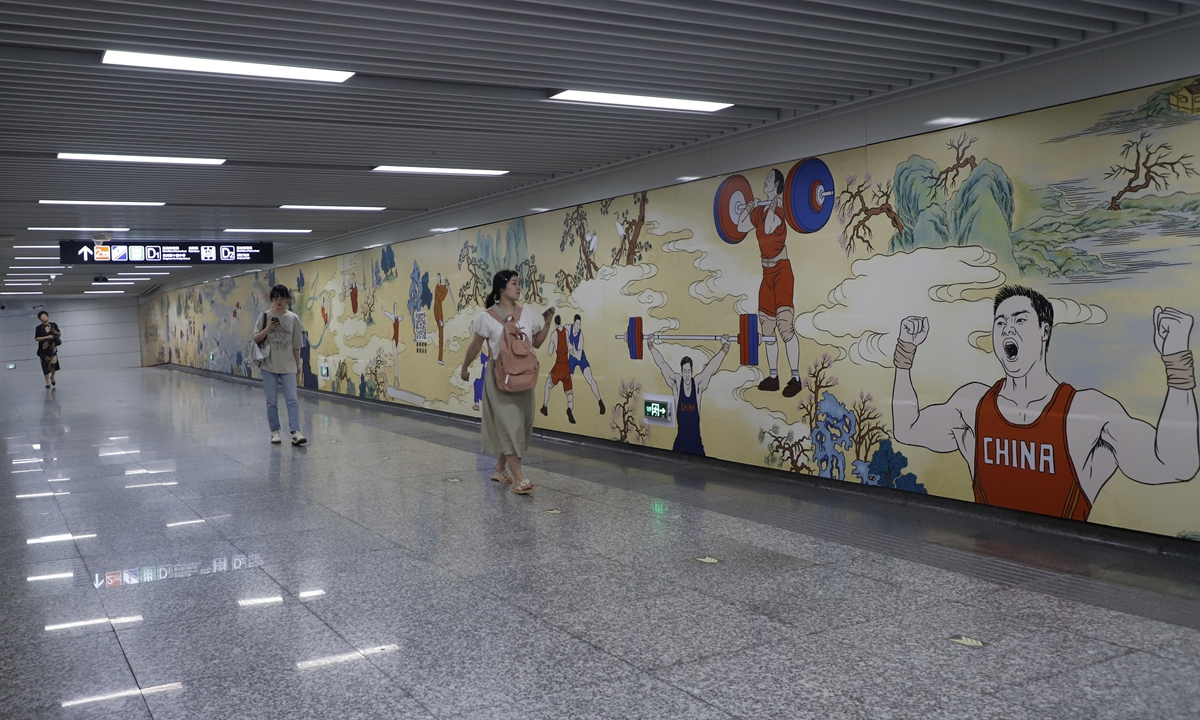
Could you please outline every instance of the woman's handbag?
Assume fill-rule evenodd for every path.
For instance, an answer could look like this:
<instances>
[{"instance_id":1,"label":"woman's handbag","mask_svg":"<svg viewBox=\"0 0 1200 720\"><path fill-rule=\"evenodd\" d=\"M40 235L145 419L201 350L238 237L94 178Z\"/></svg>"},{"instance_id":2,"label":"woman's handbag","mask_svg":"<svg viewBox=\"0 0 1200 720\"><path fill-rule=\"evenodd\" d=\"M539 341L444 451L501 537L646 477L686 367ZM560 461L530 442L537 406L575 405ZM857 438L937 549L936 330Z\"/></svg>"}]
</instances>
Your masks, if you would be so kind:
<instances>
[{"instance_id":1,"label":"woman's handbag","mask_svg":"<svg viewBox=\"0 0 1200 720\"><path fill-rule=\"evenodd\" d=\"M265 341L261 344L254 342L252 334L246 354L247 362L253 367L260 367L262 362L270 355L270 345ZM267 313L263 312L263 328L267 328Z\"/></svg>"}]
</instances>

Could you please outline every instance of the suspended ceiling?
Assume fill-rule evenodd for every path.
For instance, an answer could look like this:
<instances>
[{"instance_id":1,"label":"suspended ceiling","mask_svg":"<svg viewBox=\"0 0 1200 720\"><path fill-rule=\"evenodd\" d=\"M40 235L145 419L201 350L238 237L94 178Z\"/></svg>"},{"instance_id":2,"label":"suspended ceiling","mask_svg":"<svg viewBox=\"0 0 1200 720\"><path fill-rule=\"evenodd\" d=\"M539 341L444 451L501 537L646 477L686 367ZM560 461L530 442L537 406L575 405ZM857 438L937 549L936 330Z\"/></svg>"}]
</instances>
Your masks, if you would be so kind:
<instances>
[{"instance_id":1,"label":"suspended ceiling","mask_svg":"<svg viewBox=\"0 0 1200 720\"><path fill-rule=\"evenodd\" d=\"M310 234L256 237L276 241L277 252L489 196L871 98L904 92L954 76L1054 53L1177 20L1196 11L1200 0L822 0L783 2L744 0L440 0L393 2L309 0L35 0L0 4L0 265L13 273L19 257L43 255L11 247L90 238L92 233L30 231L29 227L130 227L125 239L177 242L231 237L225 228L303 228ZM355 77L340 85L137 69L100 64L104 50L122 50L355 71ZM730 102L735 106L712 114L592 106L549 101L549 96L566 88ZM220 167L142 165L57 160L59 151L226 158ZM436 177L371 173L380 164L509 170L501 177ZM91 289L94 269L75 267L36 292L75 295ZM158 201L164 207L128 208L38 205L44 199ZM386 206L383 212L287 211L281 204ZM126 291L148 293L153 280Z\"/></svg>"}]
</instances>

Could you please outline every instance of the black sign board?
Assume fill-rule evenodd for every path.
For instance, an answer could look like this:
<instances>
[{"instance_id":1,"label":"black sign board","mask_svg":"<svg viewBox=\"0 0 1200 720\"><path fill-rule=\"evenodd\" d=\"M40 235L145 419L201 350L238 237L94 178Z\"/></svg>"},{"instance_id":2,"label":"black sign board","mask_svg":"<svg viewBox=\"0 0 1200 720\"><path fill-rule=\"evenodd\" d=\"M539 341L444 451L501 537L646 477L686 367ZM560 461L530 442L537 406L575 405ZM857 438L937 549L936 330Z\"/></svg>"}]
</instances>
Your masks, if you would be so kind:
<instances>
[{"instance_id":1,"label":"black sign board","mask_svg":"<svg viewBox=\"0 0 1200 720\"><path fill-rule=\"evenodd\" d=\"M273 264L273 246L271 242L202 242L182 244L109 242L99 243L92 241L59 241L60 263L65 264L131 265L174 264L214 265L233 264Z\"/></svg>"}]
</instances>

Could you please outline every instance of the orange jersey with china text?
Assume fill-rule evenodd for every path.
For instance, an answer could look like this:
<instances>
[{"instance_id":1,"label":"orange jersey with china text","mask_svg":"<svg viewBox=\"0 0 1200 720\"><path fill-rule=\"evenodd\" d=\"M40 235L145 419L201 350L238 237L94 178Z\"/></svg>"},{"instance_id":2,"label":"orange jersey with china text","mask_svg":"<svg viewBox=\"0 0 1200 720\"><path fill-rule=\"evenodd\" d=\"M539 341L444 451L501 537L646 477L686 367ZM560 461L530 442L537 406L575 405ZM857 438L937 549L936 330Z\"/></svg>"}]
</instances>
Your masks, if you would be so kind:
<instances>
[{"instance_id":1,"label":"orange jersey with china text","mask_svg":"<svg viewBox=\"0 0 1200 720\"><path fill-rule=\"evenodd\" d=\"M777 216L779 224L770 234L765 231L765 227L767 216L767 206L759 206L750 211L750 219L756 230L756 237L759 243L761 258L770 259L778 256L786 248L787 227L780 209L775 207L771 212Z\"/></svg>"},{"instance_id":2,"label":"orange jersey with china text","mask_svg":"<svg viewBox=\"0 0 1200 720\"><path fill-rule=\"evenodd\" d=\"M1005 380L1000 380L986 393L977 408L975 430L975 476L973 480L975 500L979 503L1078 520L1086 520L1092 507L1081 487L1069 453L1066 428L1067 417L1075 392L1074 388L1065 383L1059 385L1050 401L1036 420L1028 425L1010 423L1000 412L997 399Z\"/></svg>"}]
</instances>

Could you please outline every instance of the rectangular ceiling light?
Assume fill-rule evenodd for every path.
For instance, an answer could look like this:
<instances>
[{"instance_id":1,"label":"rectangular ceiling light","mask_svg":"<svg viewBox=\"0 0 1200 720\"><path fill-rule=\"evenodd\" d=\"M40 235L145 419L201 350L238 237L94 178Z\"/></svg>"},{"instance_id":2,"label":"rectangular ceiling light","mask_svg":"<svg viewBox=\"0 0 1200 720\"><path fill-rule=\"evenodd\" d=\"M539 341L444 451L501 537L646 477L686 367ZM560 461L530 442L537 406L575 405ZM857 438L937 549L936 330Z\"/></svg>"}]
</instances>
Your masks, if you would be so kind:
<instances>
[{"instance_id":1,"label":"rectangular ceiling light","mask_svg":"<svg viewBox=\"0 0 1200 720\"><path fill-rule=\"evenodd\" d=\"M189 269L193 266L189 265L135 265L134 268L157 269L164 268L181 269Z\"/></svg>"},{"instance_id":2,"label":"rectangular ceiling light","mask_svg":"<svg viewBox=\"0 0 1200 720\"><path fill-rule=\"evenodd\" d=\"M120 272L116 274L119 276L126 276L130 275L141 276L166 276L170 274L169 272L153 272L131 273L120 273Z\"/></svg>"},{"instance_id":3,"label":"rectangular ceiling light","mask_svg":"<svg viewBox=\"0 0 1200 720\"><path fill-rule=\"evenodd\" d=\"M607 105L701 112L712 112L731 107L733 103L724 103L622 94L571 90L567 90L550 97L551 100Z\"/></svg>"},{"instance_id":4,"label":"rectangular ceiling light","mask_svg":"<svg viewBox=\"0 0 1200 720\"><path fill-rule=\"evenodd\" d=\"M60 259L56 256L15 256L14 259L24 261L31 261L50 260L57 261Z\"/></svg>"},{"instance_id":5,"label":"rectangular ceiling light","mask_svg":"<svg viewBox=\"0 0 1200 720\"><path fill-rule=\"evenodd\" d=\"M224 229L223 232L232 233L257 233L280 234L300 234L311 233L312 229L259 229L252 228L248 229Z\"/></svg>"},{"instance_id":6,"label":"rectangular ceiling light","mask_svg":"<svg viewBox=\"0 0 1200 720\"><path fill-rule=\"evenodd\" d=\"M15 249L58 249L59 246L55 244L56 245L17 245L11 246Z\"/></svg>"},{"instance_id":7,"label":"rectangular ceiling light","mask_svg":"<svg viewBox=\"0 0 1200 720\"><path fill-rule=\"evenodd\" d=\"M90 291L84 291L84 294L122 294L126 291L122 290L94 290Z\"/></svg>"},{"instance_id":8,"label":"rectangular ceiling light","mask_svg":"<svg viewBox=\"0 0 1200 720\"><path fill-rule=\"evenodd\" d=\"M32 292L24 291L22 292L0 292L0 295L8 296L23 295L41 295L44 293L40 291Z\"/></svg>"},{"instance_id":9,"label":"rectangular ceiling light","mask_svg":"<svg viewBox=\"0 0 1200 720\"><path fill-rule=\"evenodd\" d=\"M125 227L28 227L27 230L34 231L78 232L127 232L131 228Z\"/></svg>"},{"instance_id":10,"label":"rectangular ceiling light","mask_svg":"<svg viewBox=\"0 0 1200 720\"><path fill-rule=\"evenodd\" d=\"M459 229L458 227L439 227L437 228L430 228L430 232L439 233L444 233L451 232L455 231Z\"/></svg>"},{"instance_id":11,"label":"rectangular ceiling light","mask_svg":"<svg viewBox=\"0 0 1200 720\"><path fill-rule=\"evenodd\" d=\"M162 202L113 201L87 201L65 200L40 200L38 204L63 205L107 206L157 207L166 205Z\"/></svg>"},{"instance_id":12,"label":"rectangular ceiling light","mask_svg":"<svg viewBox=\"0 0 1200 720\"><path fill-rule=\"evenodd\" d=\"M66 266L58 265L56 266L11 266L8 270L22 270L55 269L65 269ZM40 273L43 274L49 274L47 273Z\"/></svg>"},{"instance_id":13,"label":"rectangular ceiling light","mask_svg":"<svg viewBox=\"0 0 1200 720\"><path fill-rule=\"evenodd\" d=\"M108 50L104 55L102 63L129 66L195 72L313 81L320 82L341 83L353 76L354 72L328 70L221 60Z\"/></svg>"},{"instance_id":14,"label":"rectangular ceiling light","mask_svg":"<svg viewBox=\"0 0 1200 720\"><path fill-rule=\"evenodd\" d=\"M425 167L407 166L392 166L382 165L374 168L373 171L378 172L415 174L450 175L477 176L499 176L508 174L508 170L495 170Z\"/></svg>"},{"instance_id":15,"label":"rectangular ceiling light","mask_svg":"<svg viewBox=\"0 0 1200 720\"><path fill-rule=\"evenodd\" d=\"M134 285L135 283L131 280L127 281L116 281L94 282L92 284L93 286L116 285Z\"/></svg>"},{"instance_id":16,"label":"rectangular ceiling light","mask_svg":"<svg viewBox=\"0 0 1200 720\"><path fill-rule=\"evenodd\" d=\"M83 160L113 162L130 162L170 164L222 165L227 161L223 159L185 157L155 156L127 155L61 152L57 154L57 159L72 160Z\"/></svg>"},{"instance_id":17,"label":"rectangular ceiling light","mask_svg":"<svg viewBox=\"0 0 1200 720\"><path fill-rule=\"evenodd\" d=\"M281 205L279 209L302 210L318 210L341 211L381 211L386 210L386 207L378 206L346 206L324 205Z\"/></svg>"}]
</instances>

